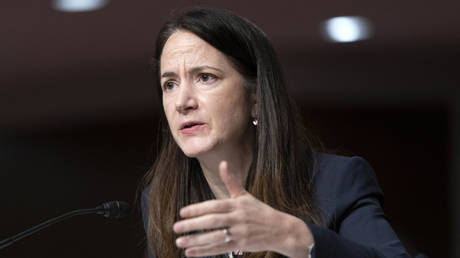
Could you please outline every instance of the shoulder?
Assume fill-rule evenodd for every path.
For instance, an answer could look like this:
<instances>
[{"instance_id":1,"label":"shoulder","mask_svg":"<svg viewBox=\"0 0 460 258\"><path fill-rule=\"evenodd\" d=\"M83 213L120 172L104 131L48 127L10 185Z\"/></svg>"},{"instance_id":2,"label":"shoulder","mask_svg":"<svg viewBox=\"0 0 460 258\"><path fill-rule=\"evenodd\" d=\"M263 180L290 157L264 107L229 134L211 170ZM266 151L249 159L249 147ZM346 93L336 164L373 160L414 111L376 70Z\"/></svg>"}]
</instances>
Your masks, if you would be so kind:
<instances>
[{"instance_id":1,"label":"shoulder","mask_svg":"<svg viewBox=\"0 0 460 258\"><path fill-rule=\"evenodd\" d=\"M350 157L321 153L317 153L315 159L315 166L314 185L317 203L324 216L329 220L333 217L340 217L340 214L347 212L350 206L355 205L357 201L369 197L371 197L383 206L383 194L378 184L376 176L373 169L370 165L364 158L357 156Z\"/></svg>"},{"instance_id":2,"label":"shoulder","mask_svg":"<svg viewBox=\"0 0 460 258\"><path fill-rule=\"evenodd\" d=\"M374 190L375 187L378 187L376 176L372 167L364 158L357 156L350 157L321 153L317 153L315 159L315 173L314 177L315 187L318 192L332 194L336 191L348 191L352 188L359 187L355 190L365 191Z\"/></svg>"}]
</instances>

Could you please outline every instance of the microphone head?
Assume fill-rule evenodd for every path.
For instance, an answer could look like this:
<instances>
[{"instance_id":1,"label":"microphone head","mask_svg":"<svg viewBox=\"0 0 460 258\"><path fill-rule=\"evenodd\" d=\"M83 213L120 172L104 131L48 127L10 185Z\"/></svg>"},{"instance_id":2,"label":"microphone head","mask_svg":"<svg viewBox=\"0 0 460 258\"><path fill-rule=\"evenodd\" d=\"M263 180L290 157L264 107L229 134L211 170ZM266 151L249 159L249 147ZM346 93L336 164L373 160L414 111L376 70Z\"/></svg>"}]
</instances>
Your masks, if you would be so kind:
<instances>
[{"instance_id":1,"label":"microphone head","mask_svg":"<svg viewBox=\"0 0 460 258\"><path fill-rule=\"evenodd\" d=\"M130 206L127 202L121 201L109 201L111 202L106 202L98 206L99 211L96 213L102 215L107 218L114 219L119 219L124 218L128 216L130 212Z\"/></svg>"}]
</instances>

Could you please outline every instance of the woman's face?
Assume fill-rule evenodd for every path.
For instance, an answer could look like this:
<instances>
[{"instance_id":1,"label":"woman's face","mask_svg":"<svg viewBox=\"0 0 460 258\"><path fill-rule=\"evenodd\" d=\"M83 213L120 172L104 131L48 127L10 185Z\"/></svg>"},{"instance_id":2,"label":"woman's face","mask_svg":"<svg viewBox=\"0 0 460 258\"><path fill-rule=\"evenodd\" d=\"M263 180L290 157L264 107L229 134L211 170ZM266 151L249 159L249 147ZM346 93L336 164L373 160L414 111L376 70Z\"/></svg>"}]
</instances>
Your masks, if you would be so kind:
<instances>
[{"instance_id":1,"label":"woman's face","mask_svg":"<svg viewBox=\"0 0 460 258\"><path fill-rule=\"evenodd\" d=\"M160 60L160 75L162 91L163 106L171 132L175 140L185 154L190 157L195 157L215 151L221 152L231 150L236 151L243 146L248 144L251 139L251 116L254 116L255 106L253 99L244 86L244 79L225 55L194 34L186 31L177 31L170 36L165 45Z\"/></svg>"}]
</instances>

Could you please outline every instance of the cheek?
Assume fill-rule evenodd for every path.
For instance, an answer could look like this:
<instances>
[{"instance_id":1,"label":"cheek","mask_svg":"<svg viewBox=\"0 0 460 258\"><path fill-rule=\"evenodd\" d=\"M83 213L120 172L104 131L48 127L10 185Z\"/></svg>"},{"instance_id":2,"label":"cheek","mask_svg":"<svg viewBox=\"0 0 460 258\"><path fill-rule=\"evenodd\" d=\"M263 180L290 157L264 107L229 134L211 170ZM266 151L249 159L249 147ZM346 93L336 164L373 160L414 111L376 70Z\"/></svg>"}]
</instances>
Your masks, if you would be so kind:
<instances>
[{"instance_id":1,"label":"cheek","mask_svg":"<svg viewBox=\"0 0 460 258\"><path fill-rule=\"evenodd\" d=\"M226 134L239 133L238 131L244 130L246 128L250 114L250 110L246 107L247 103L244 101L244 97L229 99L228 97L225 101L217 102L214 111L213 109L214 116L219 122L219 129Z\"/></svg>"},{"instance_id":2,"label":"cheek","mask_svg":"<svg viewBox=\"0 0 460 258\"><path fill-rule=\"evenodd\" d=\"M174 113L174 107L170 102L166 101L163 98L163 110L167 119L169 125L172 130L172 125L174 121L174 117L173 119Z\"/></svg>"}]
</instances>

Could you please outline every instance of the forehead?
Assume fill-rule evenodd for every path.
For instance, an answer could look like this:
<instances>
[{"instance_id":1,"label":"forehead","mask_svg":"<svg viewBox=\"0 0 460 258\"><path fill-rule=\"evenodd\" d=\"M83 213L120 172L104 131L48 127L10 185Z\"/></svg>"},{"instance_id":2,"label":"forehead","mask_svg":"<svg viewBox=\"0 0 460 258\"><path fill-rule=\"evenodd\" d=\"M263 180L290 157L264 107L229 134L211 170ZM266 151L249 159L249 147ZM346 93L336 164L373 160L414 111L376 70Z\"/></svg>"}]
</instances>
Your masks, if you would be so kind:
<instances>
[{"instance_id":1,"label":"forehead","mask_svg":"<svg viewBox=\"0 0 460 258\"><path fill-rule=\"evenodd\" d=\"M160 67L162 72L167 71L173 71L185 67L202 66L204 65L216 67L222 69L232 69L232 65L227 57L221 52L191 32L183 31L177 31L170 36L166 42L160 59Z\"/></svg>"}]
</instances>

